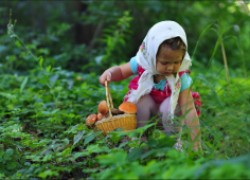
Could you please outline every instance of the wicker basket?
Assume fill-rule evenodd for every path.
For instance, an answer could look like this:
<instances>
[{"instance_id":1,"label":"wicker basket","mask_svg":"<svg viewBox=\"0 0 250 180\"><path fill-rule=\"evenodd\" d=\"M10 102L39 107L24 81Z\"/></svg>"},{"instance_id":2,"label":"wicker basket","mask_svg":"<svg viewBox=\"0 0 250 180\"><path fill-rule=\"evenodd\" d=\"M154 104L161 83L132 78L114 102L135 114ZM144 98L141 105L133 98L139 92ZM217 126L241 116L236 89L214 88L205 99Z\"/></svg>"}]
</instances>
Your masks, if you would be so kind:
<instances>
[{"instance_id":1,"label":"wicker basket","mask_svg":"<svg viewBox=\"0 0 250 180\"><path fill-rule=\"evenodd\" d=\"M111 110L113 107L112 97L111 96L108 85L108 83L106 80L105 84L106 96L107 106L108 104L109 115L108 117L96 122L95 124L95 128L102 131L105 134L118 128L120 128L124 130L124 131L128 131L132 130L136 128L136 114L128 113L126 113L118 115L112 115Z\"/></svg>"}]
</instances>

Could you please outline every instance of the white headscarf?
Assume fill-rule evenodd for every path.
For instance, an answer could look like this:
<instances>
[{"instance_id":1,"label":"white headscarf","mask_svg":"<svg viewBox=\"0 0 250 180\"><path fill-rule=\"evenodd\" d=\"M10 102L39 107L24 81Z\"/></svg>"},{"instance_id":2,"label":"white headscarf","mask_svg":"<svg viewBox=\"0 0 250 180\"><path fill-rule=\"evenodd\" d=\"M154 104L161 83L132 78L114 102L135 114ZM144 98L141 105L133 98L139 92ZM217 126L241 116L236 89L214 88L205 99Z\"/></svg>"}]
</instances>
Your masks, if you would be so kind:
<instances>
[{"instance_id":1,"label":"white headscarf","mask_svg":"<svg viewBox=\"0 0 250 180\"><path fill-rule=\"evenodd\" d=\"M160 74L156 70L156 57L158 49L162 42L166 40L171 38L180 37L186 46L187 49L187 41L186 34L183 28L177 23L173 21L162 21L157 23L152 27L151 27L141 45L136 55L136 59L139 65L145 70L142 74L138 82L138 86L137 90L132 90L128 97L128 101L135 103L144 95L149 94L154 85L153 75ZM177 103L179 95L181 83L180 85L180 78L177 72L176 78L174 75L166 76L172 92L171 94L170 101L171 108L170 111L173 117ZM191 60L189 55L187 51L186 51L185 55L179 70L180 71L188 70L191 65Z\"/></svg>"}]
</instances>

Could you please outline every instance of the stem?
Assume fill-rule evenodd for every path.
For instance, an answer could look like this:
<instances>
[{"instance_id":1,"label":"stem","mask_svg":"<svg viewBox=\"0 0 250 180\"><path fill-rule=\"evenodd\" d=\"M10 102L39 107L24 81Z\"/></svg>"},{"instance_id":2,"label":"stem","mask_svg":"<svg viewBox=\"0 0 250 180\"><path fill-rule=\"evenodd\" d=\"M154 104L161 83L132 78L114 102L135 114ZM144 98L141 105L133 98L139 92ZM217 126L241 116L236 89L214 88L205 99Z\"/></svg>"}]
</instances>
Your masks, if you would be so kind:
<instances>
[{"instance_id":1,"label":"stem","mask_svg":"<svg viewBox=\"0 0 250 180\"><path fill-rule=\"evenodd\" d=\"M226 79L228 83L229 81L229 72L227 60L226 53L223 41L221 39L221 48L223 59L225 69Z\"/></svg>"},{"instance_id":2,"label":"stem","mask_svg":"<svg viewBox=\"0 0 250 180\"><path fill-rule=\"evenodd\" d=\"M27 47L24 43L19 37L17 34L16 37L15 37L17 41L19 41L27 53L28 52L37 62L38 60L37 55L36 57L28 47L27 49Z\"/></svg>"}]
</instances>

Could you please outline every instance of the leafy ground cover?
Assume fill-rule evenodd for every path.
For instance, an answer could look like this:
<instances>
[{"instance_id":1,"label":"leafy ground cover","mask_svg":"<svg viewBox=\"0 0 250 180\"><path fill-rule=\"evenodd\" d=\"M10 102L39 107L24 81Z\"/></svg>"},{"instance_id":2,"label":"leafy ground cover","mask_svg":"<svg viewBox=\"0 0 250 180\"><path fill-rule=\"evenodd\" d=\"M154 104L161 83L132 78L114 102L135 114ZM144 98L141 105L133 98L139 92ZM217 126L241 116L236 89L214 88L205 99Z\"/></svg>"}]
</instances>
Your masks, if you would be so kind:
<instances>
[{"instance_id":1,"label":"leafy ground cover","mask_svg":"<svg viewBox=\"0 0 250 180\"><path fill-rule=\"evenodd\" d=\"M82 178L104 179L109 178L128 179L152 178L150 179L171 178L197 179L204 178L239 178L246 179L250 177L248 170L250 166L249 161L250 156L249 151L249 104L250 96L249 91L250 81L235 74L228 83L222 78L224 74L223 67L215 66L205 73L195 72L194 89L199 89L203 103L201 120L203 153L194 153L187 146L182 153L173 149L174 137L168 137L151 123L147 126L128 133L115 131L105 136L101 133L85 126L85 118L89 113L97 111L97 103L105 97L104 88L98 84L98 74L84 74L67 71L59 68L45 67L38 63L37 67L31 70L26 74L2 74L0 82L1 92L1 111L0 115L1 121L0 131L1 135L0 158L1 163L0 172L1 178ZM115 104L118 105L126 91L126 82L111 84L111 90ZM138 140L143 134L147 134L148 138L146 142ZM123 141L128 136L131 140Z\"/></svg>"}]
</instances>

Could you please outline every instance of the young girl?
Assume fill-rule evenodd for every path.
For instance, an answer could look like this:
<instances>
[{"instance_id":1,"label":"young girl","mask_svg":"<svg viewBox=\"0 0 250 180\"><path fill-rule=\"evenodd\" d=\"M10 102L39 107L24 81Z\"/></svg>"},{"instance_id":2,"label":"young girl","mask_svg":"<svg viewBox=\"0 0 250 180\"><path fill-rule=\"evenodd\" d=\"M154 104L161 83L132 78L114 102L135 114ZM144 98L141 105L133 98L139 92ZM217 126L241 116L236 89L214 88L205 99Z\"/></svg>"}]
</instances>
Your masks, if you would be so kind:
<instances>
[{"instance_id":1,"label":"young girl","mask_svg":"<svg viewBox=\"0 0 250 180\"><path fill-rule=\"evenodd\" d=\"M161 114L162 119L162 123L166 132L171 134L172 130L171 126L174 115L182 115L186 118L183 122L190 128L190 133L193 144L193 149L197 151L200 147L200 128L198 116L195 107L192 95L191 88L192 80L188 73L191 65L191 60L187 50L187 40L185 31L179 24L173 21L162 21L157 23L149 30L138 51L135 57L131 58L130 62L119 66L112 67L103 72L99 79L100 83L104 85L105 81L119 81L127 78L135 74L138 74L131 81L129 85L129 91L123 100L135 103L137 107L137 121L138 127L145 125L148 120L154 115Z\"/></svg>"}]
</instances>

